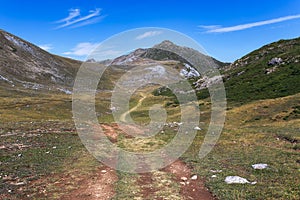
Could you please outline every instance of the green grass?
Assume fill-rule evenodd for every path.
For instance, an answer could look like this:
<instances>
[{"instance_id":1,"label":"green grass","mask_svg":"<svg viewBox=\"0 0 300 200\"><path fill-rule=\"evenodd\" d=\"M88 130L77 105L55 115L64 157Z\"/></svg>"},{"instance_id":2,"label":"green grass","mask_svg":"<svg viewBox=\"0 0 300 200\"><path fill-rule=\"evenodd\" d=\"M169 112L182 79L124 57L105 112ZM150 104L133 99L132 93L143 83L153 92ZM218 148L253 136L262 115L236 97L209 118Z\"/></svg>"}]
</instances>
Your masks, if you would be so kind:
<instances>
[{"instance_id":1,"label":"green grass","mask_svg":"<svg viewBox=\"0 0 300 200\"><path fill-rule=\"evenodd\" d=\"M198 132L193 144L181 158L193 168L193 172L205 180L206 185L218 199L299 199L300 190L299 127L299 94L282 98L254 101L241 105L232 103L227 111L227 118L223 132L218 142L212 152L201 161L198 157L198 152L204 138L210 118L210 99L198 100L201 112L201 126L203 130ZM0 110L1 114L0 133L1 141L0 146L6 147L0 150L0 197L5 194L8 199L26 199L28 194L33 199L60 199L64 193L77 189L76 183L80 182L83 178L92 176L99 164L84 148L74 130L72 119L70 95L62 95L44 94L40 97L34 96L30 97L22 94L11 97L1 98ZM119 138L118 143L119 147L135 152L147 152L162 147L173 139L177 132L177 128L164 126L164 131L151 138L143 139L132 139L124 137ZM149 124L149 108L156 104L161 104L166 110L168 115L167 122L180 121L180 108L176 105L166 105L173 101L172 96L155 96L148 93L147 97L137 109L131 113L132 118L139 124ZM143 199L140 192L143 188L139 187L137 183L137 175L122 173L118 174L119 179L116 185L116 195L113 199ZM158 189L150 198L160 197L178 199L179 186L172 182L170 176L165 173L158 173L153 175L153 187ZM110 123L114 121L110 109L110 92L103 92L96 95L96 110L98 114L99 121ZM229 185L224 182L225 176L238 175L253 181L257 181L257 185ZM264 170L255 170L250 166L257 163L266 163L270 166ZM130 104L131 108L135 106L141 97L138 92L132 98ZM30 182L35 184L21 186L11 186L11 182ZM3 180L4 175L12 176L12 180ZM57 182L63 178L66 182L58 186ZM222 173L212 173L211 170L222 170ZM19 149L14 144L25 145ZM44 194L40 194L44 190L48 191ZM142 92L149 92L147 88ZM212 174L218 177L212 178Z\"/></svg>"},{"instance_id":2,"label":"green grass","mask_svg":"<svg viewBox=\"0 0 300 200\"><path fill-rule=\"evenodd\" d=\"M300 120L297 114L299 102L299 94L295 95L282 98L256 101L239 106L233 103L227 112L227 118L224 130L219 140L211 153L200 161L198 156L199 150L207 130L207 124L210 118L210 102L204 101L199 101L200 108L202 112L201 116L202 128L204 130L198 132L193 144L189 149L181 158L193 167L194 173L198 174L206 180L206 185L218 199L299 199L300 189L300 178L299 141L300 136L299 128ZM225 177L235 175L245 177L250 181L257 181L256 185L229 185L225 183ZM165 128L165 133L159 134L155 137L169 143L176 133L177 129ZM138 120L143 120L148 117L146 111L146 106L134 111L133 116L139 116ZM270 166L264 170L255 170L250 166L257 163L266 163ZM170 117L175 121L178 121L177 113L181 110L175 109ZM130 148L138 148L138 151L148 149L139 142L139 149L136 144ZM212 173L211 170L222 170L222 173ZM146 99L145 105L150 105L151 99ZM174 107L166 107L169 114ZM153 138L153 142L160 142ZM218 175L213 179L211 175ZM289 119L284 118L289 115ZM162 98L161 95L156 98Z\"/></svg>"}]
</instances>

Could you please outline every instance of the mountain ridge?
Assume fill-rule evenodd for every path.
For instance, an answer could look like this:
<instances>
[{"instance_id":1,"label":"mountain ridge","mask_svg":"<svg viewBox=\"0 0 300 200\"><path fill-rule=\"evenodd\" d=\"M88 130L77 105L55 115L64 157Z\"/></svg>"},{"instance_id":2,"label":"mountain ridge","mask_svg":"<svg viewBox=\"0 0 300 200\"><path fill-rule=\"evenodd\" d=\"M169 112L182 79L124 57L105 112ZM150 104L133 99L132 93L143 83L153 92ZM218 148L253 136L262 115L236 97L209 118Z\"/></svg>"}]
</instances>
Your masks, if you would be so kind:
<instances>
[{"instance_id":1,"label":"mountain ridge","mask_svg":"<svg viewBox=\"0 0 300 200\"><path fill-rule=\"evenodd\" d=\"M25 87L30 87L34 88L37 83L41 85L37 87L42 87L43 84L47 88L50 84L51 87L56 85L64 87L70 87L73 85L74 77L78 69L82 62L74 60L51 54L35 45L20 38L12 34L2 30L0 32L0 40L1 44L0 51L0 65L1 77L3 77L15 86L16 85L22 85Z\"/></svg>"}]
</instances>

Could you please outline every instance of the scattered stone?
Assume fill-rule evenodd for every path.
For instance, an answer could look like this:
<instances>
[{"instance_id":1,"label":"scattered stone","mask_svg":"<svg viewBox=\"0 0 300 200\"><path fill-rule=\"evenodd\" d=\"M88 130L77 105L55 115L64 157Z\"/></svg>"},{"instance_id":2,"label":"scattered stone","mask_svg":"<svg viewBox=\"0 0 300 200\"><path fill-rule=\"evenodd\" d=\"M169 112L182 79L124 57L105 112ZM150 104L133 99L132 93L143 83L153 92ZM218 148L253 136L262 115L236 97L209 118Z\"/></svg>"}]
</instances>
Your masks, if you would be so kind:
<instances>
[{"instance_id":1,"label":"scattered stone","mask_svg":"<svg viewBox=\"0 0 300 200\"><path fill-rule=\"evenodd\" d=\"M237 176L228 176L225 178L225 182L228 184L243 184L250 183L247 179Z\"/></svg>"},{"instance_id":2,"label":"scattered stone","mask_svg":"<svg viewBox=\"0 0 300 200\"><path fill-rule=\"evenodd\" d=\"M210 177L215 178L217 177L217 175L213 175Z\"/></svg>"},{"instance_id":3,"label":"scattered stone","mask_svg":"<svg viewBox=\"0 0 300 200\"><path fill-rule=\"evenodd\" d=\"M18 154L18 157L22 157L22 154Z\"/></svg>"},{"instance_id":4,"label":"scattered stone","mask_svg":"<svg viewBox=\"0 0 300 200\"><path fill-rule=\"evenodd\" d=\"M283 62L282 58L280 58L274 57L276 58L272 58L268 63L268 65L279 65Z\"/></svg>"},{"instance_id":5,"label":"scattered stone","mask_svg":"<svg viewBox=\"0 0 300 200\"><path fill-rule=\"evenodd\" d=\"M198 131L202 130L200 127L197 126L193 129Z\"/></svg>"},{"instance_id":6,"label":"scattered stone","mask_svg":"<svg viewBox=\"0 0 300 200\"><path fill-rule=\"evenodd\" d=\"M258 163L260 164L254 164L251 166L255 169L264 169L268 167L268 164Z\"/></svg>"},{"instance_id":7,"label":"scattered stone","mask_svg":"<svg viewBox=\"0 0 300 200\"><path fill-rule=\"evenodd\" d=\"M58 147L54 146L51 148L55 149Z\"/></svg>"},{"instance_id":8,"label":"scattered stone","mask_svg":"<svg viewBox=\"0 0 300 200\"><path fill-rule=\"evenodd\" d=\"M101 173L106 173L108 171L105 170L101 170Z\"/></svg>"},{"instance_id":9,"label":"scattered stone","mask_svg":"<svg viewBox=\"0 0 300 200\"><path fill-rule=\"evenodd\" d=\"M180 184L185 185L187 184L184 182L180 182Z\"/></svg>"},{"instance_id":10,"label":"scattered stone","mask_svg":"<svg viewBox=\"0 0 300 200\"><path fill-rule=\"evenodd\" d=\"M191 180L197 180L198 178L198 176L197 175L193 175L191 178Z\"/></svg>"},{"instance_id":11,"label":"scattered stone","mask_svg":"<svg viewBox=\"0 0 300 200\"><path fill-rule=\"evenodd\" d=\"M272 73L276 71L278 67L277 66L273 67L268 69L267 68L265 72L267 75Z\"/></svg>"},{"instance_id":12,"label":"scattered stone","mask_svg":"<svg viewBox=\"0 0 300 200\"><path fill-rule=\"evenodd\" d=\"M51 153L49 152L51 151L48 151L44 153L48 154Z\"/></svg>"},{"instance_id":13,"label":"scattered stone","mask_svg":"<svg viewBox=\"0 0 300 200\"><path fill-rule=\"evenodd\" d=\"M13 182L9 184L12 184L10 185L19 186L26 185L26 183L24 182L19 182L15 183Z\"/></svg>"},{"instance_id":14,"label":"scattered stone","mask_svg":"<svg viewBox=\"0 0 300 200\"><path fill-rule=\"evenodd\" d=\"M181 180L186 181L189 179L186 177L181 177Z\"/></svg>"}]
</instances>

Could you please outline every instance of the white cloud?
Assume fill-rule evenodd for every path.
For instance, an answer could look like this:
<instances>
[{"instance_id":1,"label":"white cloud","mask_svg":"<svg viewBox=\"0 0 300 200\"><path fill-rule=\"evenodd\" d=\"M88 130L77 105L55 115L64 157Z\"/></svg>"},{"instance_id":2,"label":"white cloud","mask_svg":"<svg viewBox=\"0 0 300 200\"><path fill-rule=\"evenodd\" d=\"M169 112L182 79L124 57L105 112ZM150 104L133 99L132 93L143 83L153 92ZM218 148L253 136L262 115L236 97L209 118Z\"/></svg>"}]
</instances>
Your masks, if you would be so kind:
<instances>
[{"instance_id":1,"label":"white cloud","mask_svg":"<svg viewBox=\"0 0 300 200\"><path fill-rule=\"evenodd\" d=\"M69 12L69 16L63 19L57 21L56 23L62 23L66 22L66 23L73 19L74 18L78 17L80 14L80 9L70 9Z\"/></svg>"},{"instance_id":2,"label":"white cloud","mask_svg":"<svg viewBox=\"0 0 300 200\"><path fill-rule=\"evenodd\" d=\"M42 45L38 45L40 48L46 51L48 51L54 48L53 47L51 44L44 44Z\"/></svg>"},{"instance_id":3,"label":"white cloud","mask_svg":"<svg viewBox=\"0 0 300 200\"><path fill-rule=\"evenodd\" d=\"M162 34L162 31L149 31L147 32L146 32L136 37L137 40L141 40L147 38L156 36Z\"/></svg>"},{"instance_id":4,"label":"white cloud","mask_svg":"<svg viewBox=\"0 0 300 200\"><path fill-rule=\"evenodd\" d=\"M101 21L102 21L102 19L106 16L98 16L100 17L91 18L93 19L86 20L80 23L75 24L72 26L70 27L72 28L76 28L92 24L95 24Z\"/></svg>"},{"instance_id":5,"label":"white cloud","mask_svg":"<svg viewBox=\"0 0 300 200\"><path fill-rule=\"evenodd\" d=\"M221 28L221 26L219 25L200 25L199 27L201 28L210 30L215 29Z\"/></svg>"},{"instance_id":6,"label":"white cloud","mask_svg":"<svg viewBox=\"0 0 300 200\"><path fill-rule=\"evenodd\" d=\"M68 52L64 52L63 54L65 55L82 56L88 56L95 48L99 46L99 43L95 43L83 42L85 43L80 43L76 45L76 47L72 49L72 50Z\"/></svg>"},{"instance_id":7,"label":"white cloud","mask_svg":"<svg viewBox=\"0 0 300 200\"><path fill-rule=\"evenodd\" d=\"M290 15L292 16L287 16L273 19L269 20L261 21L252 23L244 24L228 27L223 27L214 25L212 26L199 26L200 28L209 29L205 32L210 33L222 33L238 31L252 28L271 24L277 23L300 18L300 15Z\"/></svg>"},{"instance_id":8,"label":"white cloud","mask_svg":"<svg viewBox=\"0 0 300 200\"><path fill-rule=\"evenodd\" d=\"M104 17L105 16L100 16L101 14L101 9L99 8L97 8L94 10L89 11L90 14L83 16L80 15L80 9L73 9L69 10L69 16L63 19L56 21L56 23L64 23L56 27L56 29L59 29L67 27L75 28L88 25L97 23L103 19Z\"/></svg>"}]
</instances>

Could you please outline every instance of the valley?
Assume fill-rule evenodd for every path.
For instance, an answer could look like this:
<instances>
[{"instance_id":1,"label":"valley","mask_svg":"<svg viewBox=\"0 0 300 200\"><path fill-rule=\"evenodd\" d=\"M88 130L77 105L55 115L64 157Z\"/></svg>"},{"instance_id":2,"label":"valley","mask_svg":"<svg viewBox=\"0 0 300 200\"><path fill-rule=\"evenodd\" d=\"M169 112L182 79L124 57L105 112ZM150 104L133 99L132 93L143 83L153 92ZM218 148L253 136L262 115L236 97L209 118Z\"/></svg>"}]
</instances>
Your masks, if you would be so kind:
<instances>
[{"instance_id":1,"label":"valley","mask_svg":"<svg viewBox=\"0 0 300 200\"><path fill-rule=\"evenodd\" d=\"M111 99L115 86L120 78L130 70L137 66L142 70L147 70L148 78L155 77L174 78L172 73L164 72L168 67L181 74L177 80L188 81L196 92L197 99L191 102L184 102L184 105L195 104L200 108L201 114L198 128L193 142L180 158L165 168L145 173L130 173L116 170L103 164L90 154L81 141L74 123L72 109L72 87L77 72L82 62L52 55L25 41L6 32L0 31L0 117L0 199L91 199L129 199L204 199L299 199L300 189L300 143L300 71L299 54L300 39L284 40L262 47L231 64L218 61L212 58L220 72L225 86L227 97L226 119L222 134L211 152L205 158L199 159L199 150L204 140L212 114L212 104L207 87L218 83L216 77L204 78L197 72L197 68L183 58L160 49L139 49L111 61L98 85L95 97L95 109L98 122L104 133L113 144L130 152L150 152L163 147L173 140L181 126L181 105L170 88L152 84L137 89L130 98L128 111L120 113L119 119L115 119L114 112L120 108L111 108ZM123 127L114 121L128 122L129 115L136 124L128 124L128 129L140 135L146 133L141 127L148 125L151 121L149 111L156 104L165 109L167 116L166 121L160 131L153 137L135 137L127 134ZM224 181L227 176L242 176L254 184L228 184ZM187 54L196 50L185 47L181 47L169 41L164 41L156 46L177 49ZM261 170L253 169L252 165L265 162L269 167ZM117 85L126 89L125 84L138 85L144 83L139 80L130 82L125 80L122 85ZM106 64L97 61L87 63L95 68ZM150 167L150 163L140 162L142 168ZM162 160L170 159L162 156ZM185 111L193 113L192 109Z\"/></svg>"}]
</instances>

